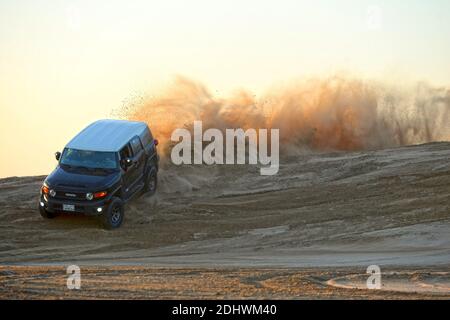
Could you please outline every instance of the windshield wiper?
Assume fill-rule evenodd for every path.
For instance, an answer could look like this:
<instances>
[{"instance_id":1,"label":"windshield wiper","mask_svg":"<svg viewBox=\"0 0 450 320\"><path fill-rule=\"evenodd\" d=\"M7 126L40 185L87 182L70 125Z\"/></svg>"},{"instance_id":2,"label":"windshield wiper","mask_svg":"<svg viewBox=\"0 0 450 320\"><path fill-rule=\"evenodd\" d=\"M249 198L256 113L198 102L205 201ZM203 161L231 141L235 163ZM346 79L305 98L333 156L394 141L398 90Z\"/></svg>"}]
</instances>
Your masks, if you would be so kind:
<instances>
[{"instance_id":1,"label":"windshield wiper","mask_svg":"<svg viewBox=\"0 0 450 320\"><path fill-rule=\"evenodd\" d=\"M78 165L74 166L66 164L62 164L70 169L79 169L91 172L99 171L106 172L111 173L109 172L114 172L115 169L111 168L93 167L84 166Z\"/></svg>"}]
</instances>

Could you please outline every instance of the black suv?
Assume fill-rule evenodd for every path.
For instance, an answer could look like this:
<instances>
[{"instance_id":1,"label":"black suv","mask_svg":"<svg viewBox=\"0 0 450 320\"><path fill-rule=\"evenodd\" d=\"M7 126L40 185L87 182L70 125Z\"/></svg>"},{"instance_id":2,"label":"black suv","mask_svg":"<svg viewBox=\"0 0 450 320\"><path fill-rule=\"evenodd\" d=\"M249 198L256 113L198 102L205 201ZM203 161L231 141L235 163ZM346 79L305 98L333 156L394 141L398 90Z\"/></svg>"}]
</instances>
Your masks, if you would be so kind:
<instances>
[{"instance_id":1,"label":"black suv","mask_svg":"<svg viewBox=\"0 0 450 320\"><path fill-rule=\"evenodd\" d=\"M159 142L152 137L151 131L145 123L141 122L118 120L99 120L86 127L67 144L62 153L58 152L55 154L58 164L54 171L45 179L40 193L39 210L41 215L46 218L53 218L58 212L75 213L100 216L105 228L112 229L120 226L124 217L124 204L134 196L143 192L152 195L156 192L159 158L156 147Z\"/></svg>"}]
</instances>

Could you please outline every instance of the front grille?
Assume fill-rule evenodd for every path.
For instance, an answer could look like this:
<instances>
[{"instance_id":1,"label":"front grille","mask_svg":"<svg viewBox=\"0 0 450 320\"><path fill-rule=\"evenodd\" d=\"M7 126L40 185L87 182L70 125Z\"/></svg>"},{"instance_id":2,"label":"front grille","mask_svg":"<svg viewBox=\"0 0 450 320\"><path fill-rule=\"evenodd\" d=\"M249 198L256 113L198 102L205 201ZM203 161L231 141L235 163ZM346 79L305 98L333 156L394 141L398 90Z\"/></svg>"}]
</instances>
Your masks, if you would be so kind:
<instances>
[{"instance_id":1,"label":"front grille","mask_svg":"<svg viewBox=\"0 0 450 320\"><path fill-rule=\"evenodd\" d=\"M71 191L55 190L56 191L56 195L54 197L55 199L68 200L86 200L86 193L75 192Z\"/></svg>"}]
</instances>

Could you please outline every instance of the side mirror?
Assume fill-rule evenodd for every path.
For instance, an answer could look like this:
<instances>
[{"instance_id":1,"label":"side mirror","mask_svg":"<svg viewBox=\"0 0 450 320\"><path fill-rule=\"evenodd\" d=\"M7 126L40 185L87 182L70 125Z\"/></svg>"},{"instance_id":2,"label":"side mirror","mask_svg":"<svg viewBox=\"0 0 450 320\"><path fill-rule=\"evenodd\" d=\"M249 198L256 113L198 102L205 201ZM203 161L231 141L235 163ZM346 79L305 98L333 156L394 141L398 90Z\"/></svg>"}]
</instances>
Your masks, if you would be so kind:
<instances>
[{"instance_id":1,"label":"side mirror","mask_svg":"<svg viewBox=\"0 0 450 320\"><path fill-rule=\"evenodd\" d=\"M55 153L55 157L57 161L59 161L61 156L61 154L59 151Z\"/></svg>"},{"instance_id":2,"label":"side mirror","mask_svg":"<svg viewBox=\"0 0 450 320\"><path fill-rule=\"evenodd\" d=\"M154 139L154 144L156 147L159 143L160 142L156 139Z\"/></svg>"}]
</instances>

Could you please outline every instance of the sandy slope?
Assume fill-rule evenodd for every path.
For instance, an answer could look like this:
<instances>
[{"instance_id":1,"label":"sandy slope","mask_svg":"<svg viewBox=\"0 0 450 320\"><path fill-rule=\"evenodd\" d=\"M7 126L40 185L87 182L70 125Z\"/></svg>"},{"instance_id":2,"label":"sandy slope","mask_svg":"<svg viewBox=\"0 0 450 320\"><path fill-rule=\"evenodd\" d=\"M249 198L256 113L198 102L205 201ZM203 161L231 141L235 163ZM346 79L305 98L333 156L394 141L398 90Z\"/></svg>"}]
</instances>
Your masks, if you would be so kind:
<instances>
[{"instance_id":1,"label":"sandy slope","mask_svg":"<svg viewBox=\"0 0 450 320\"><path fill-rule=\"evenodd\" d=\"M37 194L44 177L9 178L0 180L0 264L36 264L129 265L193 267L321 267L365 267L373 263L389 270L398 270L409 266L432 267L444 272L450 271L450 143L433 143L424 145L369 152L306 154L282 159L278 176L260 176L258 167L240 166L217 166L165 167L161 172L158 194L152 198L142 197L129 204L126 209L126 220L122 228L113 232L102 230L94 218L62 216L52 220L42 220L37 211Z\"/></svg>"}]
</instances>

